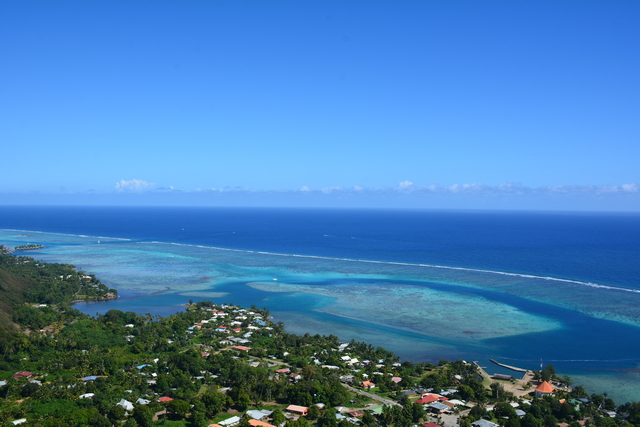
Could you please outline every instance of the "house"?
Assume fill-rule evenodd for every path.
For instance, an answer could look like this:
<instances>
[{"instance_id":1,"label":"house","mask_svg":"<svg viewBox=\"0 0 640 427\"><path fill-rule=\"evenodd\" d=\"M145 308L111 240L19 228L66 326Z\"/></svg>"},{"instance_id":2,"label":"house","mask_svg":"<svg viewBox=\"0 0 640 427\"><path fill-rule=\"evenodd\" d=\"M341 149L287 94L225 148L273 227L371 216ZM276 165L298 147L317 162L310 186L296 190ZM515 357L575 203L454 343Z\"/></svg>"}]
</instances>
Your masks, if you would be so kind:
<instances>
[{"instance_id":1,"label":"house","mask_svg":"<svg viewBox=\"0 0 640 427\"><path fill-rule=\"evenodd\" d=\"M237 416L233 416L233 417L227 419L219 422L218 424L221 426L226 427L230 427L239 424L241 420L241 418Z\"/></svg>"},{"instance_id":2,"label":"house","mask_svg":"<svg viewBox=\"0 0 640 427\"><path fill-rule=\"evenodd\" d=\"M435 394L426 394L416 401L416 403L423 405L431 403L438 401L442 399L442 396Z\"/></svg>"},{"instance_id":3,"label":"house","mask_svg":"<svg viewBox=\"0 0 640 427\"><path fill-rule=\"evenodd\" d=\"M431 422L423 424L423 427L443 427L435 423Z\"/></svg>"},{"instance_id":4,"label":"house","mask_svg":"<svg viewBox=\"0 0 640 427\"><path fill-rule=\"evenodd\" d=\"M33 372L27 371L20 371L22 372L18 372L12 375L13 378L23 378L23 377L27 378L31 377L32 373Z\"/></svg>"},{"instance_id":5,"label":"house","mask_svg":"<svg viewBox=\"0 0 640 427\"><path fill-rule=\"evenodd\" d=\"M256 427L277 427L273 425L256 419L251 419L248 421L251 426Z\"/></svg>"},{"instance_id":6,"label":"house","mask_svg":"<svg viewBox=\"0 0 640 427\"><path fill-rule=\"evenodd\" d=\"M484 419L480 419L480 420L473 422L472 425L474 427L499 427L499 425Z\"/></svg>"},{"instance_id":7,"label":"house","mask_svg":"<svg viewBox=\"0 0 640 427\"><path fill-rule=\"evenodd\" d=\"M269 417L273 412L274 411L262 410L248 410L245 414L256 420L262 420L265 418Z\"/></svg>"},{"instance_id":8,"label":"house","mask_svg":"<svg viewBox=\"0 0 640 427\"><path fill-rule=\"evenodd\" d=\"M80 399L87 398L92 399L94 397L94 393L86 393L79 396Z\"/></svg>"},{"instance_id":9,"label":"house","mask_svg":"<svg viewBox=\"0 0 640 427\"><path fill-rule=\"evenodd\" d=\"M373 414L377 415L381 415L383 411L383 405L378 405L380 406L377 406L369 408L369 411Z\"/></svg>"},{"instance_id":10,"label":"house","mask_svg":"<svg viewBox=\"0 0 640 427\"><path fill-rule=\"evenodd\" d=\"M391 381L397 384L401 382L402 380L402 378L400 377L393 377L392 376Z\"/></svg>"},{"instance_id":11,"label":"house","mask_svg":"<svg viewBox=\"0 0 640 427\"><path fill-rule=\"evenodd\" d=\"M236 425L240 423L241 419L241 418L237 416L234 416L222 421L220 421L218 425L222 427L228 427Z\"/></svg>"},{"instance_id":12,"label":"house","mask_svg":"<svg viewBox=\"0 0 640 427\"><path fill-rule=\"evenodd\" d=\"M168 402L173 401L173 399L169 397L165 396L160 398L159 397L158 402L162 402L164 403Z\"/></svg>"},{"instance_id":13,"label":"house","mask_svg":"<svg viewBox=\"0 0 640 427\"><path fill-rule=\"evenodd\" d=\"M513 379L513 376L509 375L501 374L494 374L493 377L494 379L510 381Z\"/></svg>"},{"instance_id":14,"label":"house","mask_svg":"<svg viewBox=\"0 0 640 427\"><path fill-rule=\"evenodd\" d=\"M543 381L541 384L536 387L535 392L535 396L538 397L542 397L547 395L551 395L554 391L554 388L547 381Z\"/></svg>"},{"instance_id":15,"label":"house","mask_svg":"<svg viewBox=\"0 0 640 427\"><path fill-rule=\"evenodd\" d=\"M250 350L250 348L245 346L237 345L239 346L236 346L232 347L232 349L240 351L242 351L246 352Z\"/></svg>"},{"instance_id":16,"label":"house","mask_svg":"<svg viewBox=\"0 0 640 427\"><path fill-rule=\"evenodd\" d=\"M286 409L287 411L298 414L302 416L306 416L308 412L308 407L301 406L297 405L289 405Z\"/></svg>"},{"instance_id":17,"label":"house","mask_svg":"<svg viewBox=\"0 0 640 427\"><path fill-rule=\"evenodd\" d=\"M427 408L430 412L438 414L445 412L449 412L451 408L443 403L435 402L428 406Z\"/></svg>"},{"instance_id":18,"label":"house","mask_svg":"<svg viewBox=\"0 0 640 427\"><path fill-rule=\"evenodd\" d=\"M375 383L374 383L370 381L364 381L359 384L361 387L369 389L375 387Z\"/></svg>"},{"instance_id":19,"label":"house","mask_svg":"<svg viewBox=\"0 0 640 427\"><path fill-rule=\"evenodd\" d=\"M122 399L115 405L120 406L126 410L127 411L131 411L134 409L134 405L130 402L124 399Z\"/></svg>"}]
</instances>

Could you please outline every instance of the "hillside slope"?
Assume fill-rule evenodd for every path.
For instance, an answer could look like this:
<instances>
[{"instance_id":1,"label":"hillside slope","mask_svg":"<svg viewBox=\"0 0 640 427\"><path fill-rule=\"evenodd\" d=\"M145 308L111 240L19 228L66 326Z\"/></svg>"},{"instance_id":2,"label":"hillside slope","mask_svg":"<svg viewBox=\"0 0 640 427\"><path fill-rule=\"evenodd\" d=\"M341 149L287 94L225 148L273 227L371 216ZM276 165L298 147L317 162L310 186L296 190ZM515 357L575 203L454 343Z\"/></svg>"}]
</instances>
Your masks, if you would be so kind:
<instances>
[{"instance_id":1,"label":"hillside slope","mask_svg":"<svg viewBox=\"0 0 640 427\"><path fill-rule=\"evenodd\" d=\"M25 293L34 288L34 282L30 279L13 275L0 266L0 344L4 342L17 332L17 331L12 321L12 317L15 307L25 302Z\"/></svg>"}]
</instances>

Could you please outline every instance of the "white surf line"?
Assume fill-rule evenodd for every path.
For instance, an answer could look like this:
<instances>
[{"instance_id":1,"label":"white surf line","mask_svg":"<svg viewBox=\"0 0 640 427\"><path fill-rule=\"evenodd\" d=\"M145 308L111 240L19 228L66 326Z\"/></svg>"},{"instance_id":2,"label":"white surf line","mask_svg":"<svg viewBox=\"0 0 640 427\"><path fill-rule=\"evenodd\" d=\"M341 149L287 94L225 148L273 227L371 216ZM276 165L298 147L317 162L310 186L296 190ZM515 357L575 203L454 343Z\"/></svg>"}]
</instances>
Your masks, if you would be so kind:
<instances>
[{"instance_id":1,"label":"white surf line","mask_svg":"<svg viewBox=\"0 0 640 427\"><path fill-rule=\"evenodd\" d=\"M194 247L244 253L251 253L287 257L295 257L338 261L357 262L388 265L393 265L442 269L486 273L515 277L559 282L589 287L599 289L613 290L634 293L640 293L640 290L626 288L607 285L603 285L591 282L584 282L576 280L526 274L480 269L427 264L411 263L388 261L380 261L360 259L340 258L322 256L291 254L225 248L220 247L199 245L174 243L168 242L152 241L147 243ZM146 242L136 242L140 244Z\"/></svg>"},{"instance_id":2,"label":"white surf line","mask_svg":"<svg viewBox=\"0 0 640 427\"><path fill-rule=\"evenodd\" d=\"M46 232L29 230L9 229L0 229L0 231L10 231L14 232L33 233L43 234L56 235L71 237L95 238L117 240L124 241L131 241L131 239L100 236L95 236L76 234L72 234L52 232Z\"/></svg>"},{"instance_id":3,"label":"white surf line","mask_svg":"<svg viewBox=\"0 0 640 427\"><path fill-rule=\"evenodd\" d=\"M295 257L327 260L368 263L377 264L432 268L464 271L494 274L515 277L535 279L573 284L600 289L613 290L634 293L640 293L640 290L626 288L581 281L544 276L479 269L438 265L409 263L389 261L380 261L360 259L340 258L322 256L291 254L225 248L212 246L185 244L157 241L151 241L147 242L136 242L134 243L164 244L189 247L196 247L206 249L211 249L234 252L249 253L287 257ZM48 234L75 237L108 239L131 242L132 239L98 236L93 236L28 230L10 229L0 229L0 231L7 231Z\"/></svg>"}]
</instances>

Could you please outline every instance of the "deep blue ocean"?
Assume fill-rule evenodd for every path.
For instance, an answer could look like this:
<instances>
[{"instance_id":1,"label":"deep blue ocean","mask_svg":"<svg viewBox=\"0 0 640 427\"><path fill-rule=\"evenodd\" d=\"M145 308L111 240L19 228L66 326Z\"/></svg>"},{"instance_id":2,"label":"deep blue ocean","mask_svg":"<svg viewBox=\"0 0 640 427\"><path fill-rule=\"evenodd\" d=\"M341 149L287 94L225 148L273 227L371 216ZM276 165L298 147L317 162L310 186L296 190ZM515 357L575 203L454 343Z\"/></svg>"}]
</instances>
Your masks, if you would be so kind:
<instances>
[{"instance_id":1,"label":"deep blue ocean","mask_svg":"<svg viewBox=\"0 0 640 427\"><path fill-rule=\"evenodd\" d=\"M222 208L110 207L1 207L0 212L0 244L11 247L26 243L44 243L44 249L28 254L37 259L72 263L119 290L122 299L105 303L76 305L89 314L114 308L165 315L182 309L180 303L205 299L266 307L293 332L334 334L345 340L355 339L386 347L404 358L416 361L461 358L480 361L489 373L502 371L487 361L491 358L533 370L542 359L593 391L609 393L617 401L640 400L640 228L640 213L581 213Z\"/></svg>"}]
</instances>

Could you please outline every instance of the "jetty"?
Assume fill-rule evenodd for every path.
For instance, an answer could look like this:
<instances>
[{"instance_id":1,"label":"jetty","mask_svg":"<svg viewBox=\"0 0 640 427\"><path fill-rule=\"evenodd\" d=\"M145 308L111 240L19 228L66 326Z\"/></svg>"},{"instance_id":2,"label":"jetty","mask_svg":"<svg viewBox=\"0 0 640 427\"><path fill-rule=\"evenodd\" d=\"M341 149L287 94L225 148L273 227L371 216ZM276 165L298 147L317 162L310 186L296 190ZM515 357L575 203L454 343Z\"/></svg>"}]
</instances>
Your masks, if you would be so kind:
<instances>
[{"instance_id":1,"label":"jetty","mask_svg":"<svg viewBox=\"0 0 640 427\"><path fill-rule=\"evenodd\" d=\"M489 360L499 366L518 372L522 372L525 373L529 370L525 369L519 368L504 364L496 361L497 360L491 359Z\"/></svg>"},{"instance_id":2,"label":"jetty","mask_svg":"<svg viewBox=\"0 0 640 427\"><path fill-rule=\"evenodd\" d=\"M14 250L14 251L18 251L33 250L44 248L44 245L38 244L27 244L29 245L24 245L15 247Z\"/></svg>"}]
</instances>

